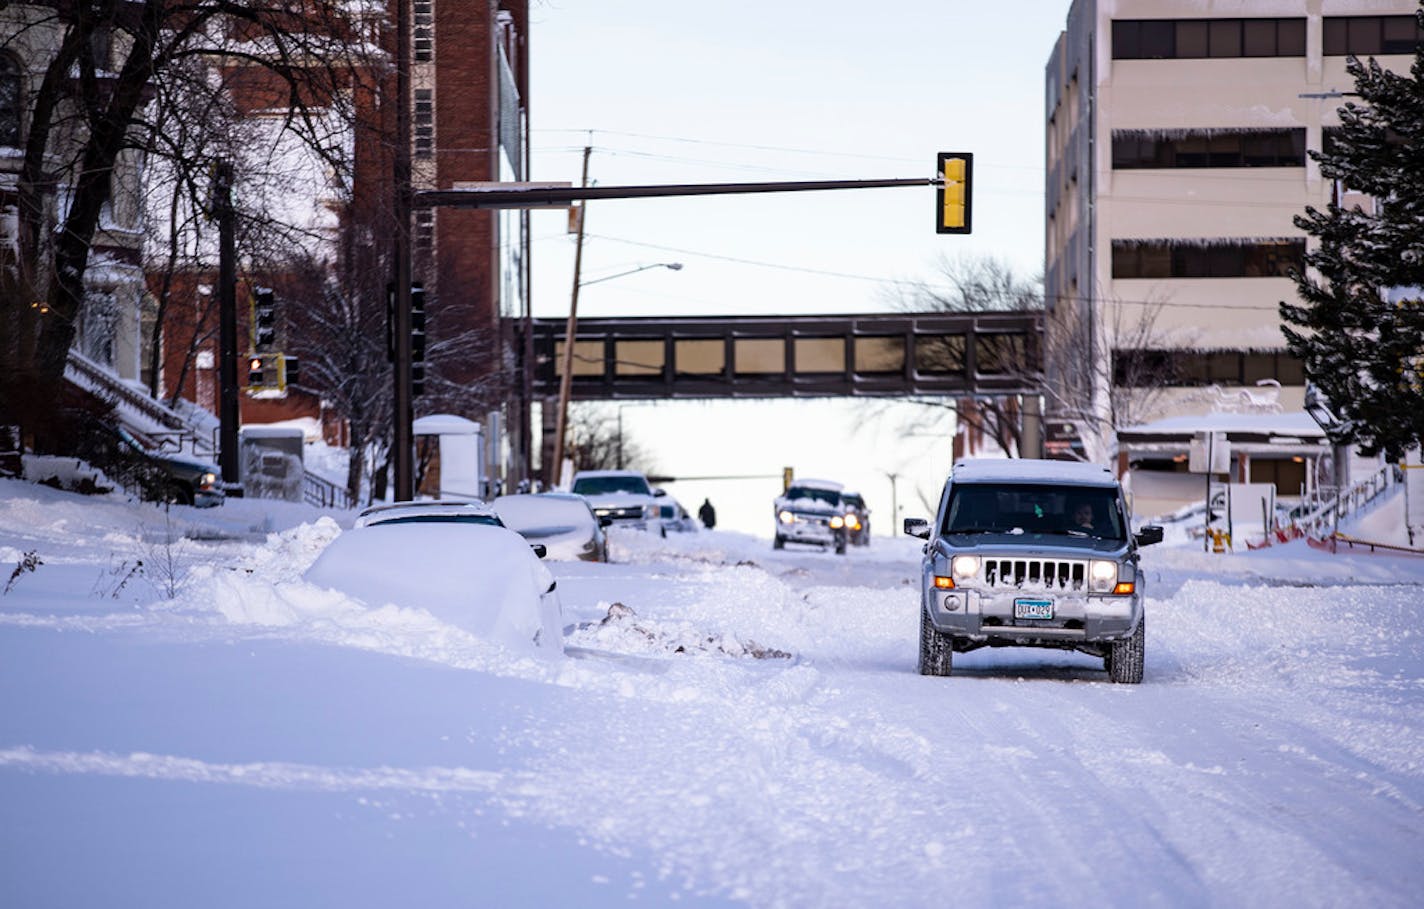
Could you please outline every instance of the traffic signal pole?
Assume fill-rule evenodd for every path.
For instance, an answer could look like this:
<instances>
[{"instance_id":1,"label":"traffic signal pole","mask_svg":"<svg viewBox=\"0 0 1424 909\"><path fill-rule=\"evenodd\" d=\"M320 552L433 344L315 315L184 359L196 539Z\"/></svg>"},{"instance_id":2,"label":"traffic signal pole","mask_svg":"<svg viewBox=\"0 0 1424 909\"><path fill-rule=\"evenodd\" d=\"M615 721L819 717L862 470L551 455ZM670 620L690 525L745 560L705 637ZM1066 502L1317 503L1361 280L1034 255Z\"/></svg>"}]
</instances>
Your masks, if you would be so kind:
<instances>
[{"instance_id":1,"label":"traffic signal pole","mask_svg":"<svg viewBox=\"0 0 1424 909\"><path fill-rule=\"evenodd\" d=\"M240 418L238 382L236 287L235 218L232 201L233 166L230 161L220 161L215 168L213 191L219 231L219 446L218 461L224 483L235 484L239 481L238 445Z\"/></svg>"},{"instance_id":2,"label":"traffic signal pole","mask_svg":"<svg viewBox=\"0 0 1424 909\"><path fill-rule=\"evenodd\" d=\"M948 181L955 184L954 199L964 207L955 209L940 199L937 209L941 225L955 229L940 232L968 233L968 173L946 169L943 153L938 162L941 172L930 178L613 186L587 186L587 162L589 149L585 149L583 186L542 183L491 183L467 189L413 191L410 185L407 49L408 20L404 2L397 4L397 22L397 76L400 85L397 118L396 175L398 223L395 321L396 401L396 500L412 498L410 466L413 452L410 417L410 283L409 230L411 210L440 207L490 209L559 208L590 200L933 186L944 187ZM555 463L544 467L551 484L557 481L565 446L567 400L572 376L572 359L579 278L576 265L554 445ZM583 211L580 211L580 255Z\"/></svg>"},{"instance_id":3,"label":"traffic signal pole","mask_svg":"<svg viewBox=\"0 0 1424 909\"><path fill-rule=\"evenodd\" d=\"M409 46L410 34L409 3L396 2L396 138L393 158L395 234L395 277L393 325L394 342L393 477L392 501L409 501L414 499L414 463L411 310L412 255L410 229L412 207Z\"/></svg>"}]
</instances>

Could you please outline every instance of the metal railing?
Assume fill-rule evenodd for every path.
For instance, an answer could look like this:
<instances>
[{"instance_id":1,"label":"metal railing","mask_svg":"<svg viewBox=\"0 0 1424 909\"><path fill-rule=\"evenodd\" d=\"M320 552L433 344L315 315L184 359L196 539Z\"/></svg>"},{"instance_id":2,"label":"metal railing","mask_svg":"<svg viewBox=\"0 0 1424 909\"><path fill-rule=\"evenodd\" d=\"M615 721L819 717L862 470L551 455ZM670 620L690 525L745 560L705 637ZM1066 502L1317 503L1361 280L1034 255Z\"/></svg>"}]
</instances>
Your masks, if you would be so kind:
<instances>
[{"instance_id":1,"label":"metal railing","mask_svg":"<svg viewBox=\"0 0 1424 909\"><path fill-rule=\"evenodd\" d=\"M1363 511L1396 485L1402 481L1401 472L1397 465L1384 464L1364 480L1350 486L1339 494L1325 496L1315 508L1294 520L1295 526L1308 535L1332 533L1337 529L1340 522Z\"/></svg>"},{"instance_id":2,"label":"metal railing","mask_svg":"<svg viewBox=\"0 0 1424 909\"><path fill-rule=\"evenodd\" d=\"M352 499L345 488L308 471L304 471L302 488L303 498L307 504L319 507L348 509L353 507Z\"/></svg>"}]
</instances>

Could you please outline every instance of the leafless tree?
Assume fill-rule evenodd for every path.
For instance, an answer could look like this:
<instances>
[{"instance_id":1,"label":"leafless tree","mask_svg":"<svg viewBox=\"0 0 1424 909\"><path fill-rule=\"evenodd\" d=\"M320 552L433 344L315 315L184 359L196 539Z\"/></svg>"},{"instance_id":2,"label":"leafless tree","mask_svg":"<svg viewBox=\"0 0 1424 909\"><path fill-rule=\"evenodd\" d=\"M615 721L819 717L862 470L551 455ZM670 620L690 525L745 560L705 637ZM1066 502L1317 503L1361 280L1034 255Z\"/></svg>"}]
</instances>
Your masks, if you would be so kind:
<instances>
[{"instance_id":1,"label":"leafless tree","mask_svg":"<svg viewBox=\"0 0 1424 909\"><path fill-rule=\"evenodd\" d=\"M605 405L591 403L571 406L568 429L569 434L568 455L579 470L618 469L638 470L647 473L654 472L653 460L645 447L620 426L616 412Z\"/></svg>"},{"instance_id":2,"label":"leafless tree","mask_svg":"<svg viewBox=\"0 0 1424 909\"><path fill-rule=\"evenodd\" d=\"M1083 457L1094 463L1107 463L1117 429L1140 424L1157 411L1168 388L1178 381L1174 360L1162 354L1169 346L1180 347L1187 338L1179 335L1170 344L1159 322L1165 300L1133 301L1085 299L1058 301L1045 320L1045 411L1073 424L1084 445Z\"/></svg>"},{"instance_id":3,"label":"leafless tree","mask_svg":"<svg viewBox=\"0 0 1424 909\"><path fill-rule=\"evenodd\" d=\"M1042 280L1038 277L1026 278L1020 275L1006 262L990 257L942 256L936 265L935 278L931 281L898 283L886 292L891 308L903 311L981 312L1039 310L1043 304ZM913 402L930 410L953 413L960 429L983 434L1009 456L1022 455L1023 429L1019 397L999 395L957 399L913 398Z\"/></svg>"},{"instance_id":4,"label":"leafless tree","mask_svg":"<svg viewBox=\"0 0 1424 909\"><path fill-rule=\"evenodd\" d=\"M194 71L230 71L261 82L279 115L278 132L298 142L339 177L350 163L333 109L368 72L365 39L346 17L346 5L326 2L294 4L280 0L188 0L80 0L65 4L13 4L20 27L9 41L48 58L29 61L44 72L27 102L27 127L17 188L18 243L7 281L19 292L0 295L0 319L10 330L0 350L0 375L10 387L53 388L60 382L85 298L85 278L104 206L115 196L114 174L137 172L136 157L162 151L168 144L161 120L152 119L155 98L176 96L178 85L195 85Z\"/></svg>"}]
</instances>

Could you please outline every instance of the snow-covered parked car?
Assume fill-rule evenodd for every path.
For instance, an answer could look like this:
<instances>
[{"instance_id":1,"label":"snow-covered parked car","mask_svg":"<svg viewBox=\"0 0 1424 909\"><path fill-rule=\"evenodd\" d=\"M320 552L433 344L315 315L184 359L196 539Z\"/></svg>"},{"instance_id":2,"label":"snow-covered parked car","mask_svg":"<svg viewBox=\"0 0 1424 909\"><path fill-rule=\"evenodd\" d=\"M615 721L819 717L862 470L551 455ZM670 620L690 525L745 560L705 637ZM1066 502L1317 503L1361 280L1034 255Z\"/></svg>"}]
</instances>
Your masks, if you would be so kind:
<instances>
[{"instance_id":1,"label":"snow-covered parked car","mask_svg":"<svg viewBox=\"0 0 1424 909\"><path fill-rule=\"evenodd\" d=\"M610 519L597 517L585 498L573 494L551 492L536 494L517 494L498 497L490 504L505 526L521 535L530 543L544 546L548 558L559 560L577 560L607 562L608 558L606 536L603 529Z\"/></svg>"},{"instance_id":2,"label":"snow-covered parked car","mask_svg":"<svg viewBox=\"0 0 1424 909\"><path fill-rule=\"evenodd\" d=\"M925 675L950 675L954 653L1005 645L1070 649L1102 657L1111 681L1123 683L1142 681L1145 643L1144 576L1139 567L1138 547L1162 541L1162 528L1148 525L1132 535L1128 508L1120 485L1109 469L1084 463L1021 459L967 459L956 462L946 482L934 521L905 519L904 532L928 541L923 558L919 671Z\"/></svg>"},{"instance_id":3,"label":"snow-covered parked car","mask_svg":"<svg viewBox=\"0 0 1424 909\"><path fill-rule=\"evenodd\" d=\"M478 501L419 500L403 502L379 504L368 507L359 514L353 526L362 527L383 524L416 523L459 523L504 526L499 516L489 504Z\"/></svg>"},{"instance_id":4,"label":"snow-covered parked car","mask_svg":"<svg viewBox=\"0 0 1424 909\"><path fill-rule=\"evenodd\" d=\"M773 547L781 550L787 542L802 543L833 547L838 554L846 553L848 534L845 518L845 505L842 499L842 484L831 481L804 479L794 481L773 503L775 525Z\"/></svg>"},{"instance_id":5,"label":"snow-covered parked car","mask_svg":"<svg viewBox=\"0 0 1424 909\"><path fill-rule=\"evenodd\" d=\"M349 530L333 539L303 575L306 581L318 586L337 590L376 609L389 604L404 608L424 610L444 622L512 649L562 654L562 609L552 574L521 535L503 527L480 523L415 521L378 523Z\"/></svg>"},{"instance_id":6,"label":"snow-covered parked car","mask_svg":"<svg viewBox=\"0 0 1424 909\"><path fill-rule=\"evenodd\" d=\"M589 470L576 473L571 484L571 492L587 499L595 514L601 518L610 518L613 525L641 530L656 529L666 535L660 521L660 497L666 494L652 487L643 472L628 470Z\"/></svg>"}]
</instances>

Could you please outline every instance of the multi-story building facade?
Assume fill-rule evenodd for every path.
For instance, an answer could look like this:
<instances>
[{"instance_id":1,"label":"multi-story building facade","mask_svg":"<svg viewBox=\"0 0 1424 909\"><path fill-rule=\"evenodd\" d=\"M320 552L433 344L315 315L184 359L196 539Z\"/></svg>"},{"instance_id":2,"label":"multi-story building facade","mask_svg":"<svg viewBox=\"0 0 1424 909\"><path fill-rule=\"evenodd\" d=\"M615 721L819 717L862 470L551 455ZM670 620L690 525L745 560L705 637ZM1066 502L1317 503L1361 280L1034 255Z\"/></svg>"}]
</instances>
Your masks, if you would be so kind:
<instances>
[{"instance_id":1,"label":"multi-story building facade","mask_svg":"<svg viewBox=\"0 0 1424 909\"><path fill-rule=\"evenodd\" d=\"M417 417L433 407L483 422L492 408L499 410L509 431L500 461L521 479L527 466L528 411L516 363L520 342L513 329L529 311L529 237L527 213L453 209L417 209L412 216L412 280L425 288L428 392L414 402ZM472 3L465 0L403 0L408 3L412 187L418 191L527 179L528 7L526 0ZM357 77L342 108L355 115L346 144L351 155L349 185L338 195L318 175L306 183L306 192L284 204L289 211L335 212L333 220L304 225L307 235L329 237L332 268L368 269L387 262L394 247L392 138L395 130L396 78L382 62L394 57L395 0L388 4L350 4L354 31L385 52L374 71ZM166 369L168 383L210 408L217 385L215 311L210 298L214 276L209 270L189 281L191 304L180 308ZM266 389L246 392L241 403L245 423L315 415L312 396ZM227 80L235 87L237 108L253 119L280 118L284 111L268 102L285 97L283 87L253 64L251 76ZM278 298L279 348L301 324L284 307L302 305L291 277L268 258L276 273L243 273L244 283L275 286ZM196 336L204 347L195 366L186 342ZM247 339L251 329L243 324L238 336ZM238 306L244 322L248 307Z\"/></svg>"},{"instance_id":2,"label":"multi-story building facade","mask_svg":"<svg viewBox=\"0 0 1424 909\"><path fill-rule=\"evenodd\" d=\"M1227 409L1258 411L1265 422L1310 429L1302 413L1306 388L1301 364L1285 352L1277 304L1296 295L1286 271L1301 265L1306 239L1291 219L1309 205L1323 208L1342 188L1325 179L1306 152L1327 143L1352 82L1344 71L1348 55L1377 58L1387 68L1407 71L1420 38L1413 0L1075 0L1046 68L1046 300L1051 312L1048 424L1061 448L1079 440L1094 460L1118 456L1119 467L1185 471L1186 445L1118 446L1119 431L1175 417L1178 427L1192 425L1185 418ZM1240 447L1231 479L1274 482L1283 495L1296 494L1320 465L1319 436L1281 431L1301 443Z\"/></svg>"}]
</instances>

